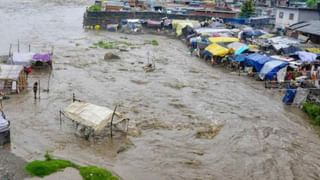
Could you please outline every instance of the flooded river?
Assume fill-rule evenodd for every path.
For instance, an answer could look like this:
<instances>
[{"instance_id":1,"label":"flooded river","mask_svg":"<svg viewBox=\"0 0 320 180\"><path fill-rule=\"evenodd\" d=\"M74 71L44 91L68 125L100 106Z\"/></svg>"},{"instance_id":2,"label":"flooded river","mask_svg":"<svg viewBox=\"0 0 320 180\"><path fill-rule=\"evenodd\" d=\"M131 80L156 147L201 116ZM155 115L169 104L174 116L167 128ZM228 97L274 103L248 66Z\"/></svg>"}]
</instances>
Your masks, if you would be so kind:
<instances>
[{"instance_id":1,"label":"flooded river","mask_svg":"<svg viewBox=\"0 0 320 180\"><path fill-rule=\"evenodd\" d=\"M308 122L306 116L297 109L285 106L281 102L281 93L274 90L265 90L262 84L248 78L235 75L220 68L214 68L195 57L191 57L188 50L182 42L162 36L148 35L133 35L105 32L83 31L82 26L82 18L87 2L75 0L0 0L0 54L7 54L10 42L16 44L20 40L20 51L27 51L29 42L34 51L49 51L54 45L54 68L50 78L48 73L34 73L29 79L29 87L35 80L41 80L41 90L49 89L49 92L41 91L41 99L34 101L31 87L27 92L14 96L4 102L4 109L12 123L12 152L27 160L40 159L46 151L50 151L53 155L83 164L97 165L110 169L118 174L124 179L257 179L320 179L320 138ZM73 92L78 98L96 104L112 108L119 104L119 110L131 119L131 126L136 126L137 133L125 140L118 138L97 143L91 143L75 136L73 125L66 118L60 126L59 112L71 102ZM109 50L89 47L98 40L119 40L129 42L137 46L129 51ZM196 139L196 133L204 128L217 125L222 128L213 139ZM153 72L145 73L143 67L147 62L148 57L154 60L157 69ZM122 59L110 61L103 60L106 52L113 52L119 55ZM143 41L157 39L160 46L143 45ZM131 146L127 150L122 146Z\"/></svg>"}]
</instances>

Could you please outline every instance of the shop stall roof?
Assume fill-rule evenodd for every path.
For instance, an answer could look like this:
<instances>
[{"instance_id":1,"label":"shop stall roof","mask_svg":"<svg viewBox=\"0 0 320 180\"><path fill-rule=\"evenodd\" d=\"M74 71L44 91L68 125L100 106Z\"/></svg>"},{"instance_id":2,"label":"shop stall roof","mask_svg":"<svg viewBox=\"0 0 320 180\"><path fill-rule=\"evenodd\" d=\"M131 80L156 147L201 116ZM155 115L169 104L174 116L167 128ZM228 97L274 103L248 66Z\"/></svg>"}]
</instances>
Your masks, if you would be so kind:
<instances>
[{"instance_id":1,"label":"shop stall roof","mask_svg":"<svg viewBox=\"0 0 320 180\"><path fill-rule=\"evenodd\" d=\"M18 80L19 77L21 72L24 69L23 66L19 65L12 65L0 64L0 80L16 80L14 81Z\"/></svg>"},{"instance_id":2,"label":"shop stall roof","mask_svg":"<svg viewBox=\"0 0 320 180\"><path fill-rule=\"evenodd\" d=\"M295 53L298 55L298 56L301 62L308 63L310 63L318 61L317 59L318 55L316 54L304 51L299 51Z\"/></svg>"},{"instance_id":3,"label":"shop stall roof","mask_svg":"<svg viewBox=\"0 0 320 180\"><path fill-rule=\"evenodd\" d=\"M209 41L212 43L226 43L239 42L239 39L238 38L230 37L212 37L208 39L210 40Z\"/></svg>"},{"instance_id":4,"label":"shop stall roof","mask_svg":"<svg viewBox=\"0 0 320 180\"><path fill-rule=\"evenodd\" d=\"M256 53L252 54L251 54L246 57L245 60L247 64L254 67L257 72L261 72L260 71L265 63L271 60L272 59L268 56Z\"/></svg>"},{"instance_id":5,"label":"shop stall roof","mask_svg":"<svg viewBox=\"0 0 320 180\"><path fill-rule=\"evenodd\" d=\"M236 55L240 54L249 49L249 47L245 44L238 42L234 42L232 43L227 45L228 48L233 50Z\"/></svg>"},{"instance_id":6,"label":"shop stall roof","mask_svg":"<svg viewBox=\"0 0 320 180\"><path fill-rule=\"evenodd\" d=\"M266 62L263 66L259 73L259 75L260 79L265 80L271 80L275 77L273 76L277 76L277 72L283 68L286 68L284 67L288 66L288 62L281 61L272 59L272 60Z\"/></svg>"},{"instance_id":7,"label":"shop stall roof","mask_svg":"<svg viewBox=\"0 0 320 180\"><path fill-rule=\"evenodd\" d=\"M31 64L31 61L35 53L29 52L27 53L13 53L11 57L9 58L9 62L7 63L15 65L20 65L27 66Z\"/></svg>"},{"instance_id":8,"label":"shop stall roof","mask_svg":"<svg viewBox=\"0 0 320 180\"><path fill-rule=\"evenodd\" d=\"M76 101L72 103L64 110L65 115L72 120L84 126L92 128L94 131L98 131L102 130L107 126L111 124L112 114L113 116L113 110L110 109L106 107L100 106L85 102L80 102ZM122 121L121 114L117 113L115 113L114 124L116 124Z\"/></svg>"},{"instance_id":9,"label":"shop stall roof","mask_svg":"<svg viewBox=\"0 0 320 180\"><path fill-rule=\"evenodd\" d=\"M216 56L223 57L229 53L229 49L226 48L217 44L212 44L210 45L204 49L209 52L214 56Z\"/></svg>"},{"instance_id":10,"label":"shop stall roof","mask_svg":"<svg viewBox=\"0 0 320 180\"><path fill-rule=\"evenodd\" d=\"M219 33L223 32L221 33L226 32L231 33L233 32L229 29L221 29L205 28L197 28L196 27L195 32L199 34L203 34L205 35L209 34L209 35L213 33Z\"/></svg>"}]
</instances>

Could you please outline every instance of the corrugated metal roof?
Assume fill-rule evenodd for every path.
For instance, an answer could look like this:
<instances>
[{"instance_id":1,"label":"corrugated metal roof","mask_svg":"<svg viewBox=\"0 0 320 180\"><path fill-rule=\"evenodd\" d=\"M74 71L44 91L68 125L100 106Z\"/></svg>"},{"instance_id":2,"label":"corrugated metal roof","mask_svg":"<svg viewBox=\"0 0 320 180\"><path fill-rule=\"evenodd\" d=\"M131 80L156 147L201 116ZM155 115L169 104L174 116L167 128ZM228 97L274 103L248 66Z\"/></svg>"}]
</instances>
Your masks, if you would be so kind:
<instances>
[{"instance_id":1,"label":"corrugated metal roof","mask_svg":"<svg viewBox=\"0 0 320 180\"><path fill-rule=\"evenodd\" d=\"M288 27L290 28L290 29L302 32L316 35L320 36L320 21L316 20L312 20L314 21L304 21L296 23Z\"/></svg>"}]
</instances>

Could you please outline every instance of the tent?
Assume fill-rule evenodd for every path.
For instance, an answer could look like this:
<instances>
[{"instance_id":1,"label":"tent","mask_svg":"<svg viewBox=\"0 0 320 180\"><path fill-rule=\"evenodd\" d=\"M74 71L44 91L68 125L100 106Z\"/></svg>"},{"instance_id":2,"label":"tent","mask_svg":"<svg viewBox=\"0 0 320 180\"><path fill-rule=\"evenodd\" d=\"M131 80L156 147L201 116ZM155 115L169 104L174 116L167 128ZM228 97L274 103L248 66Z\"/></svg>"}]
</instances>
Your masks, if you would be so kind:
<instances>
[{"instance_id":1,"label":"tent","mask_svg":"<svg viewBox=\"0 0 320 180\"><path fill-rule=\"evenodd\" d=\"M239 42L239 39L238 38L230 37L212 37L208 39L210 40L209 41L212 43L226 43Z\"/></svg>"},{"instance_id":2,"label":"tent","mask_svg":"<svg viewBox=\"0 0 320 180\"><path fill-rule=\"evenodd\" d=\"M187 26L189 26L193 28L199 27L200 25L201 24L197 21L191 20L172 20L172 25L173 27L176 31L176 35L178 36L182 35L182 29Z\"/></svg>"},{"instance_id":3,"label":"tent","mask_svg":"<svg viewBox=\"0 0 320 180\"><path fill-rule=\"evenodd\" d=\"M260 71L265 63L271 60L271 58L265 55L257 54L259 53L256 53L248 55L245 59L246 64L248 64L250 66L254 67L254 68L257 72L261 72Z\"/></svg>"},{"instance_id":4,"label":"tent","mask_svg":"<svg viewBox=\"0 0 320 180\"><path fill-rule=\"evenodd\" d=\"M226 48L217 44L212 44L210 45L204 49L209 52L214 56L216 56L223 57L229 53L229 49Z\"/></svg>"},{"instance_id":5,"label":"tent","mask_svg":"<svg viewBox=\"0 0 320 180\"><path fill-rule=\"evenodd\" d=\"M76 101L71 104L64 110L64 114L69 118L74 121L86 127L92 128L94 131L98 132L104 129L106 126L111 125L111 121L113 113L113 110L109 109L109 108L96 105L84 102L80 102ZM117 124L125 120L120 113L116 112L114 118L113 124Z\"/></svg>"},{"instance_id":6,"label":"tent","mask_svg":"<svg viewBox=\"0 0 320 180\"><path fill-rule=\"evenodd\" d=\"M238 55L242 53L248 49L250 48L245 44L239 42L235 42L227 45L228 48L233 50L235 55Z\"/></svg>"},{"instance_id":7,"label":"tent","mask_svg":"<svg viewBox=\"0 0 320 180\"><path fill-rule=\"evenodd\" d=\"M283 68L287 67L288 66L288 62L281 61L277 60L271 60L267 62L263 65L263 66L259 74L260 79L265 80L272 80L274 77L275 75L277 78L277 72Z\"/></svg>"},{"instance_id":8,"label":"tent","mask_svg":"<svg viewBox=\"0 0 320 180\"><path fill-rule=\"evenodd\" d=\"M16 65L29 66L31 65L31 61L33 57L36 54L34 53L28 52L30 53L13 53L11 57L9 58L8 63L11 64Z\"/></svg>"}]
</instances>

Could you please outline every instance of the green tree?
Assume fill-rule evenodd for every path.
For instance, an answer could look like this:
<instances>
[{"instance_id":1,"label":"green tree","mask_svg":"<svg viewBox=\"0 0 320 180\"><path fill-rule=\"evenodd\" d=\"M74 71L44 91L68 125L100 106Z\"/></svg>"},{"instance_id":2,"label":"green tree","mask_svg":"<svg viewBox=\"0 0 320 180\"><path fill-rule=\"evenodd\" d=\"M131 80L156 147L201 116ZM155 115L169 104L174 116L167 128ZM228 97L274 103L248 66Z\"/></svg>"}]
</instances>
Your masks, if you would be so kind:
<instances>
[{"instance_id":1,"label":"green tree","mask_svg":"<svg viewBox=\"0 0 320 180\"><path fill-rule=\"evenodd\" d=\"M246 0L243 4L241 8L240 17L247 18L248 18L254 15L255 13L255 8L253 0Z\"/></svg>"},{"instance_id":2,"label":"green tree","mask_svg":"<svg viewBox=\"0 0 320 180\"><path fill-rule=\"evenodd\" d=\"M307 0L306 2L308 7L311 8L316 8L317 6L317 2L318 4L319 0Z\"/></svg>"}]
</instances>

